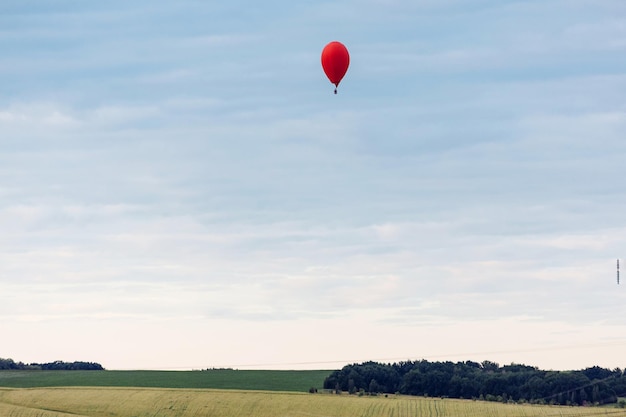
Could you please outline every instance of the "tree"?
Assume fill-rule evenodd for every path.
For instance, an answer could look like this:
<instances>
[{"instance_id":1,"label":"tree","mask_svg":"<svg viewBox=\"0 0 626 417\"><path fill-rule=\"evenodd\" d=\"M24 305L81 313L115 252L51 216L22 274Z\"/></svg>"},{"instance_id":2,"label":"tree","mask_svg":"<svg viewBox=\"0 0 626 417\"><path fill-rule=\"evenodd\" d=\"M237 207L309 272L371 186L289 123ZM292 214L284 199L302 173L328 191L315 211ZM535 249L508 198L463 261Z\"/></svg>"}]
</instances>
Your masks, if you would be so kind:
<instances>
[{"instance_id":1,"label":"tree","mask_svg":"<svg viewBox=\"0 0 626 417\"><path fill-rule=\"evenodd\" d=\"M374 393L378 393L380 390L380 389L379 385L375 379L372 379L370 382L368 389L368 392L374 394Z\"/></svg>"},{"instance_id":2,"label":"tree","mask_svg":"<svg viewBox=\"0 0 626 417\"><path fill-rule=\"evenodd\" d=\"M535 367L512 363L501 367L497 362L484 361L480 364L471 361L454 363L450 362L432 362L422 360L418 361L406 361L394 364L384 364L373 362L347 365L340 370L332 372L325 380L324 387L328 389L338 385L345 391L355 393L361 391L370 392L391 393L396 392L409 395L440 396L456 398L482 398L507 401L528 401L533 403L580 404L590 401L602 404L617 401L617 397L626 395L626 378L621 372L611 371L598 367L594 367L579 371L544 371ZM610 377L599 380L604 374ZM589 375L596 378L591 382Z\"/></svg>"},{"instance_id":3,"label":"tree","mask_svg":"<svg viewBox=\"0 0 626 417\"><path fill-rule=\"evenodd\" d=\"M614 371L596 366L592 366L594 367L586 368L582 372L590 381L597 380L603 380L615 376Z\"/></svg>"},{"instance_id":4,"label":"tree","mask_svg":"<svg viewBox=\"0 0 626 417\"><path fill-rule=\"evenodd\" d=\"M495 372L499 370L499 365L498 363L487 360L486 360L482 362L482 369L489 372Z\"/></svg>"},{"instance_id":5,"label":"tree","mask_svg":"<svg viewBox=\"0 0 626 417\"><path fill-rule=\"evenodd\" d=\"M355 394L357 390L354 380L355 379L349 379L348 384L348 390L349 394Z\"/></svg>"}]
</instances>

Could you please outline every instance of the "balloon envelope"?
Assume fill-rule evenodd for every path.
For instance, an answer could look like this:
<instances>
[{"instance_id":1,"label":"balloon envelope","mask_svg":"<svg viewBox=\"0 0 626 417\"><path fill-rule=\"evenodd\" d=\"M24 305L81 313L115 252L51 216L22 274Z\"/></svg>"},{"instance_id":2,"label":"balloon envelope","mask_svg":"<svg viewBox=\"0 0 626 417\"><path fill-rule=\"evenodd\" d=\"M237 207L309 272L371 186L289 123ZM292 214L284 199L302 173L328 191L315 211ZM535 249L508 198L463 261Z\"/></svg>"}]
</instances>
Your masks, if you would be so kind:
<instances>
[{"instance_id":1,"label":"balloon envelope","mask_svg":"<svg viewBox=\"0 0 626 417\"><path fill-rule=\"evenodd\" d=\"M329 80L337 87L346 73L349 65L350 59L347 48L341 43L337 41L334 41L327 44L322 51L321 60L322 66L325 73Z\"/></svg>"}]
</instances>

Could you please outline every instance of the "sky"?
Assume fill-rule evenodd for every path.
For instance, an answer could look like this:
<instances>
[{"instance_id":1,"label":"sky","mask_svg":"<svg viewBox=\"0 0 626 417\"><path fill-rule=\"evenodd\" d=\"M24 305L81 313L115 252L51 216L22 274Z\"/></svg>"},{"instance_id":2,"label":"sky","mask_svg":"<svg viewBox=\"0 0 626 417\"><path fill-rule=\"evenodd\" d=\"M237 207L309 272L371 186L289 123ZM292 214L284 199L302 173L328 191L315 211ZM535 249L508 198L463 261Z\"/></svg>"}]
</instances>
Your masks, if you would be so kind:
<instances>
[{"instance_id":1,"label":"sky","mask_svg":"<svg viewBox=\"0 0 626 417\"><path fill-rule=\"evenodd\" d=\"M93 361L109 369L201 369L221 366L242 369L333 369L368 360L494 361L501 364L520 363L555 370L626 367L626 281L616 284L616 259L626 257L626 3L622 0L493 0L175 1L2 0L0 10L0 356L24 362ZM336 39L350 50L351 64L336 96L319 63L323 46Z\"/></svg>"}]
</instances>

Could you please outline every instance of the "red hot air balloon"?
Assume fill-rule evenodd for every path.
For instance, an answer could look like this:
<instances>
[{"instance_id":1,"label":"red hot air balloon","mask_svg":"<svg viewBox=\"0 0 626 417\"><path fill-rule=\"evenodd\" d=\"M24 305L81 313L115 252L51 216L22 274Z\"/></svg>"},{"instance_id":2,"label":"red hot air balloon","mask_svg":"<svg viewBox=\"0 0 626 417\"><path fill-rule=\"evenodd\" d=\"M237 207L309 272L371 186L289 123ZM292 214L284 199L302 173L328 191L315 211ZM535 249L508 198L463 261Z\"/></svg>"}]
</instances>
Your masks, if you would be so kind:
<instances>
[{"instance_id":1,"label":"red hot air balloon","mask_svg":"<svg viewBox=\"0 0 626 417\"><path fill-rule=\"evenodd\" d=\"M334 84L336 88L333 93L337 94L337 87L346 73L349 65L350 57L347 48L341 43L337 41L334 41L327 44L324 48L321 55L321 61L323 69L330 82Z\"/></svg>"}]
</instances>

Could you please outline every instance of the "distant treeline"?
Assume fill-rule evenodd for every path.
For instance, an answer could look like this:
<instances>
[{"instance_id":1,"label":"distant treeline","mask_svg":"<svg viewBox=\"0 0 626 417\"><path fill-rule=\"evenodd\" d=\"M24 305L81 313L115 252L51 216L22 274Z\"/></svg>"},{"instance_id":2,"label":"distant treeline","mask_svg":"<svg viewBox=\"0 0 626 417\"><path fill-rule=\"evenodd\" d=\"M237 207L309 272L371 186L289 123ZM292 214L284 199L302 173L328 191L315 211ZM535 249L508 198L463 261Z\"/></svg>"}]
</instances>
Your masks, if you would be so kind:
<instances>
[{"instance_id":1,"label":"distant treeline","mask_svg":"<svg viewBox=\"0 0 626 417\"><path fill-rule=\"evenodd\" d=\"M501 366L497 363L489 361L478 362L431 362L423 360L386 364L371 362L348 365L337 371L332 372L324 381L324 389L347 391L353 394L396 393L411 395L474 399L507 402L527 402L540 404L587 405L614 403L619 396L626 396L626 374L620 369L609 370L596 366L578 371L546 371L530 366L515 364Z\"/></svg>"},{"instance_id":2,"label":"distant treeline","mask_svg":"<svg viewBox=\"0 0 626 417\"><path fill-rule=\"evenodd\" d=\"M0 358L0 370L105 370L100 364L93 362L83 362L79 361L71 362L56 361L48 363L34 363L26 364L22 362L16 362L12 359L8 359Z\"/></svg>"}]
</instances>

